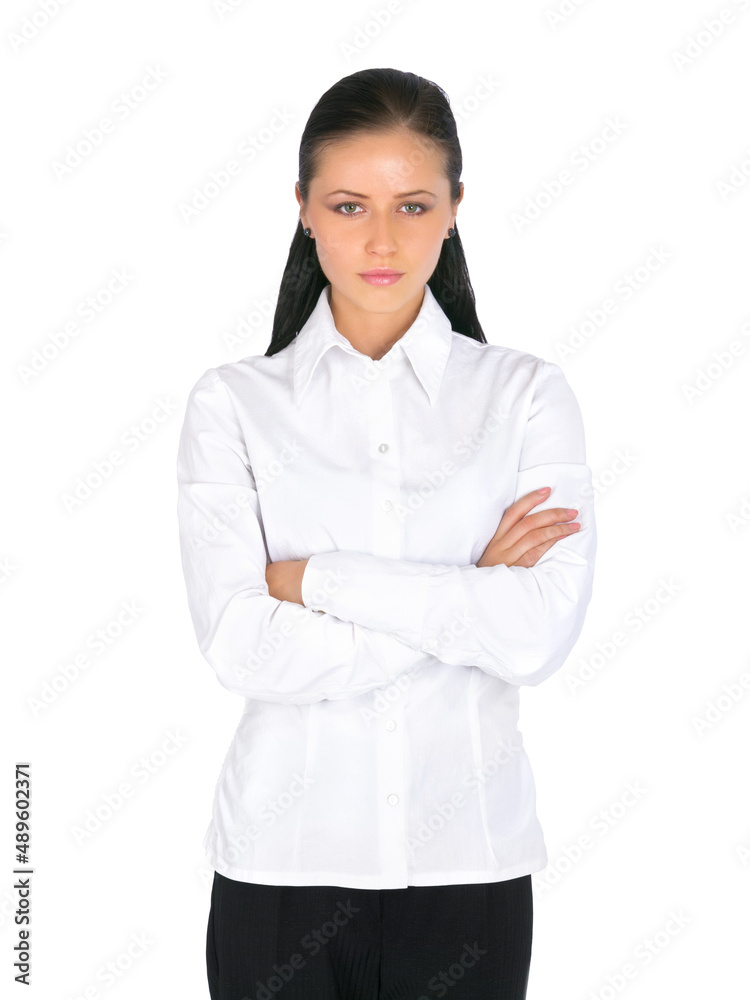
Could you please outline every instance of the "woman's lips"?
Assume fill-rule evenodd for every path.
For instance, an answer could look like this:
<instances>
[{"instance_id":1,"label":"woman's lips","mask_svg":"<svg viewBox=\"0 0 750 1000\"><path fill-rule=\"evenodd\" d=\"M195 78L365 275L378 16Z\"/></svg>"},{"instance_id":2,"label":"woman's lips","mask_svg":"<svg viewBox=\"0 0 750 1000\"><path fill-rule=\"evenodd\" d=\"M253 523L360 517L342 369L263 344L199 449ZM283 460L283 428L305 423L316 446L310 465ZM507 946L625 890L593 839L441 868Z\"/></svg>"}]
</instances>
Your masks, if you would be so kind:
<instances>
[{"instance_id":1,"label":"woman's lips","mask_svg":"<svg viewBox=\"0 0 750 1000\"><path fill-rule=\"evenodd\" d=\"M374 271L359 274L368 283L372 285L378 285L382 286L395 284L404 274L401 272L383 272Z\"/></svg>"}]
</instances>

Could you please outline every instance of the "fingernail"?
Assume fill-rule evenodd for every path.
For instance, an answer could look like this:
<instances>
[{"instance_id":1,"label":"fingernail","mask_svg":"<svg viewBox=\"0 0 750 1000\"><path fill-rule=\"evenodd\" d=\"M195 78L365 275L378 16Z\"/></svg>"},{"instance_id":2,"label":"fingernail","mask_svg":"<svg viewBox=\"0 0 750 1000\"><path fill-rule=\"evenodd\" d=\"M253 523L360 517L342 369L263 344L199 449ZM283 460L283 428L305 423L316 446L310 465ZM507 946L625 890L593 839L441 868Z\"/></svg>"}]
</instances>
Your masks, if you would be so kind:
<instances>
[{"instance_id":1,"label":"fingernail","mask_svg":"<svg viewBox=\"0 0 750 1000\"><path fill-rule=\"evenodd\" d=\"M543 494L549 492L551 488L549 487L545 487L537 490L538 493Z\"/></svg>"}]
</instances>

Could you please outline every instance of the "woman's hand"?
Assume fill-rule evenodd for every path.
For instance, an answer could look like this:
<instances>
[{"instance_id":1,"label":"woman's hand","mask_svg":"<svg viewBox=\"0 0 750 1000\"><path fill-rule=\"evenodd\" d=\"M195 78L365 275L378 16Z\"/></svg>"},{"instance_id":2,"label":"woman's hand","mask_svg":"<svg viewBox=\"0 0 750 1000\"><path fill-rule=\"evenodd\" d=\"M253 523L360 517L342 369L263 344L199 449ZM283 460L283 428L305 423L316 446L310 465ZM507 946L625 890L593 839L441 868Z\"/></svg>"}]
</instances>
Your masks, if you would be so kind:
<instances>
[{"instance_id":1,"label":"woman's hand","mask_svg":"<svg viewBox=\"0 0 750 1000\"><path fill-rule=\"evenodd\" d=\"M308 560L280 560L267 565L265 574L270 596L278 599L300 604L304 606L301 594L301 583L304 570Z\"/></svg>"},{"instance_id":2,"label":"woman's hand","mask_svg":"<svg viewBox=\"0 0 750 1000\"><path fill-rule=\"evenodd\" d=\"M560 523L568 521L579 513L576 509L552 508L532 514L528 513L533 507L547 499L549 488L545 488L545 493L541 494L536 490L527 494L509 506L503 515L496 532L476 565L480 567L498 565L531 567L560 538L579 530L580 523Z\"/></svg>"}]
</instances>

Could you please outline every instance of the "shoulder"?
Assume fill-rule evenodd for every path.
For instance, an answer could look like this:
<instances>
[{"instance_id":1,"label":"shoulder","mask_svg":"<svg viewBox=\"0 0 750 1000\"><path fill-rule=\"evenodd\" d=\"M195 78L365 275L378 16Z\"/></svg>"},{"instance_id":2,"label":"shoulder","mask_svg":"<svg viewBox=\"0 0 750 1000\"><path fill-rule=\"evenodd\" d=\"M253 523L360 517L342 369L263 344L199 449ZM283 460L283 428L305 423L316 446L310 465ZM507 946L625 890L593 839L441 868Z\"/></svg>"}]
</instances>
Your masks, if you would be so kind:
<instances>
[{"instance_id":1,"label":"shoulder","mask_svg":"<svg viewBox=\"0 0 750 1000\"><path fill-rule=\"evenodd\" d=\"M239 394L246 397L248 392L254 389L260 390L267 384L277 382L285 383L288 379L293 361L293 343L272 356L258 355L250 355L236 361L221 363L206 369L193 386L193 390L212 390L216 393L220 390L232 396Z\"/></svg>"},{"instance_id":2,"label":"shoulder","mask_svg":"<svg viewBox=\"0 0 750 1000\"><path fill-rule=\"evenodd\" d=\"M215 366L213 370L222 382L228 385L232 385L242 381L267 379L279 374L286 374L293 363L293 354L294 340L287 347L271 356L261 355L250 355L233 362L228 362Z\"/></svg>"},{"instance_id":3,"label":"shoulder","mask_svg":"<svg viewBox=\"0 0 750 1000\"><path fill-rule=\"evenodd\" d=\"M503 382L523 383L528 386L537 384L540 380L555 376L555 369L562 375L562 370L556 365L532 353L510 346L479 342L465 335L452 331L452 345L451 356L459 366L463 366L478 373L488 374L494 379Z\"/></svg>"}]
</instances>

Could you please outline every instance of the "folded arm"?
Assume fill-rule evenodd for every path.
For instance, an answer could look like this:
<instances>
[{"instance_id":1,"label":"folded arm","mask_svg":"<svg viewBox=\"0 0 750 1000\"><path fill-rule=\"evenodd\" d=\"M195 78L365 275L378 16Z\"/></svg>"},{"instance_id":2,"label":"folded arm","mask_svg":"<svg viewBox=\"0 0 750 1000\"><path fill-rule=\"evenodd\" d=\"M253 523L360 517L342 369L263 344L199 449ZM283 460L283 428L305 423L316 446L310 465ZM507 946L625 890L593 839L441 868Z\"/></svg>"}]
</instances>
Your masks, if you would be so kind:
<instances>
[{"instance_id":1,"label":"folded arm","mask_svg":"<svg viewBox=\"0 0 750 1000\"><path fill-rule=\"evenodd\" d=\"M189 609L201 653L217 674L219 682L231 692L260 700L296 704L352 697L385 685L404 672L427 662L429 658L384 632L269 596L265 573L268 560L256 487L240 427L230 396L215 369L208 369L190 391L179 442L177 460L179 541Z\"/></svg>"},{"instance_id":2,"label":"folded arm","mask_svg":"<svg viewBox=\"0 0 750 1000\"><path fill-rule=\"evenodd\" d=\"M545 361L531 405L519 465L514 500L541 486L552 486L548 499L534 507L535 512L551 507L573 507L579 511L580 530L559 539L532 566L458 566L401 560L350 551L315 553L309 557L301 580L303 605L375 629L452 665L474 665L513 684L537 685L562 665L580 635L591 594L597 541L591 471L585 463L584 430L579 405L559 366Z\"/></svg>"}]
</instances>

